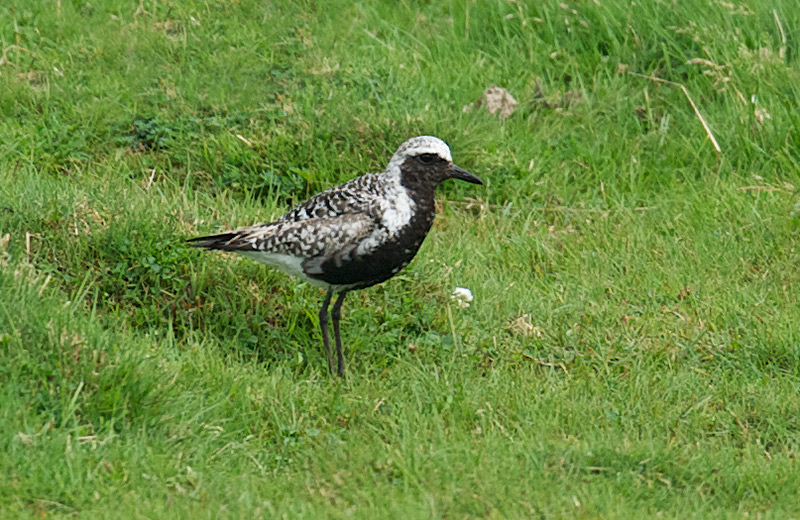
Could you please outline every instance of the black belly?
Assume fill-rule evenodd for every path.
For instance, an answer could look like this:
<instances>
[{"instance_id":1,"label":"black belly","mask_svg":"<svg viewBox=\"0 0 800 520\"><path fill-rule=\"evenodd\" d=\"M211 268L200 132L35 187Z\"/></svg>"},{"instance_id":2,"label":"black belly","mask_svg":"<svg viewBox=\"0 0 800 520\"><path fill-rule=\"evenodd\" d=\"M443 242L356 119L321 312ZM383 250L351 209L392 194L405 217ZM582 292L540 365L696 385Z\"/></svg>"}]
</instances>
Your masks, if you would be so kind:
<instances>
[{"instance_id":1,"label":"black belly","mask_svg":"<svg viewBox=\"0 0 800 520\"><path fill-rule=\"evenodd\" d=\"M346 261L331 259L321 264L321 273L308 276L333 285L349 286L353 289L365 288L387 280L396 274L410 262L416 254L429 230L433 219L431 214L431 219L413 219L409 228L394 239L383 244L366 256L353 257Z\"/></svg>"}]
</instances>

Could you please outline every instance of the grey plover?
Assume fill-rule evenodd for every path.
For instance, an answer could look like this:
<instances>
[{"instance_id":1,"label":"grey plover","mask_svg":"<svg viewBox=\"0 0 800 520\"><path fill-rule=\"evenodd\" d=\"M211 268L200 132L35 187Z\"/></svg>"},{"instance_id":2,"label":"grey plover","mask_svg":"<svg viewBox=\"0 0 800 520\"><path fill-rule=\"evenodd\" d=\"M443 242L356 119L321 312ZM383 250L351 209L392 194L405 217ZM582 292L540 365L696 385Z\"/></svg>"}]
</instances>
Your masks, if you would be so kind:
<instances>
[{"instance_id":1,"label":"grey plover","mask_svg":"<svg viewBox=\"0 0 800 520\"><path fill-rule=\"evenodd\" d=\"M446 143L434 136L418 136L408 140L399 147L382 173L363 175L319 193L273 222L214 235L195 238L189 241L192 246L213 250L231 251L278 269L327 290L318 316L330 372L334 370L328 327L328 308L335 292L337 297L331 311L337 356L337 375L344 374L344 361L339 324L342 304L347 292L368 287L391 278L412 260L430 229L435 215L434 190L442 181L453 178L477 184L484 184L477 176L453 164L450 150Z\"/></svg>"}]
</instances>

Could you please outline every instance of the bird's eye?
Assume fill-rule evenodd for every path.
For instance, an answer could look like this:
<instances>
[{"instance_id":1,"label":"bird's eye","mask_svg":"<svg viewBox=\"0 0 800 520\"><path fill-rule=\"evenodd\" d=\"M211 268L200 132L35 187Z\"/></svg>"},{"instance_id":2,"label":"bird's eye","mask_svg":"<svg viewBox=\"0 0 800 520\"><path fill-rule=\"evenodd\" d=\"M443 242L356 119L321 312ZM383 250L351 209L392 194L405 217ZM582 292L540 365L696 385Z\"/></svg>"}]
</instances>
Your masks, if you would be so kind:
<instances>
[{"instance_id":1,"label":"bird's eye","mask_svg":"<svg viewBox=\"0 0 800 520\"><path fill-rule=\"evenodd\" d=\"M432 153L424 153L418 156L420 161L425 164L431 164L437 159L437 155Z\"/></svg>"}]
</instances>

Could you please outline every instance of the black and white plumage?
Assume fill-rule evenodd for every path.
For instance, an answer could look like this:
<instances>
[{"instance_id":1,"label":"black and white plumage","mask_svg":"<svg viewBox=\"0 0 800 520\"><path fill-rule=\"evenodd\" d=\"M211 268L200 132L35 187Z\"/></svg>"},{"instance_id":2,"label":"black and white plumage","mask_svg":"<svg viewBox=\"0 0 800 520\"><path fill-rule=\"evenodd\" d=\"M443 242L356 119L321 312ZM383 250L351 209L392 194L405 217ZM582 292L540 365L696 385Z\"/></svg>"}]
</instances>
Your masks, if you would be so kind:
<instances>
[{"instance_id":1,"label":"black and white plumage","mask_svg":"<svg viewBox=\"0 0 800 520\"><path fill-rule=\"evenodd\" d=\"M434 190L442 181L452 178L483 185L478 177L453 164L450 149L442 140L432 136L420 136L409 139L396 150L383 173L363 175L317 194L273 222L211 236L195 238L189 241L194 247L235 252L298 277L327 290L319 317L330 370L333 366L328 330L328 307L334 292L339 294L332 310L337 356L337 374L344 374L344 361L339 330L340 309L346 293L351 290L365 288L389 279L407 265L414 257L431 227L435 214Z\"/></svg>"}]
</instances>

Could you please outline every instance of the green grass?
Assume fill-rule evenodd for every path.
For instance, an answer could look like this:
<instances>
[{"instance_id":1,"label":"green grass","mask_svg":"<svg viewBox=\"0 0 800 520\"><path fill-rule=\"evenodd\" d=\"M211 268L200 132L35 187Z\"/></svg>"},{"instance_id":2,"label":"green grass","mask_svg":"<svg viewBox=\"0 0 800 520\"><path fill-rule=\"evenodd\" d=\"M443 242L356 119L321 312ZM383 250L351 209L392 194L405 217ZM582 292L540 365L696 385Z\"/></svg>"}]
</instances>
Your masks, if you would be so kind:
<instances>
[{"instance_id":1,"label":"green grass","mask_svg":"<svg viewBox=\"0 0 800 520\"><path fill-rule=\"evenodd\" d=\"M33 2L9 0L0 10L0 238L0 334L0 517L69 518L565 518L798 516L800 429L800 204L800 13L793 2L510 2L370 2L83 1ZM348 297L342 328L350 365L345 380L327 376L317 324L320 291L255 263L186 248L185 237L271 219L302 198L361 172L381 170L397 145L416 134L436 134L451 144L456 161L485 179L486 187L450 184L440 191L443 212L415 261L396 279ZM521 104L504 122L473 104L492 83L506 87ZM682 91L626 72L684 83L720 143L720 161ZM472 289L476 301L460 310L449 298L456 285Z\"/></svg>"}]
</instances>

